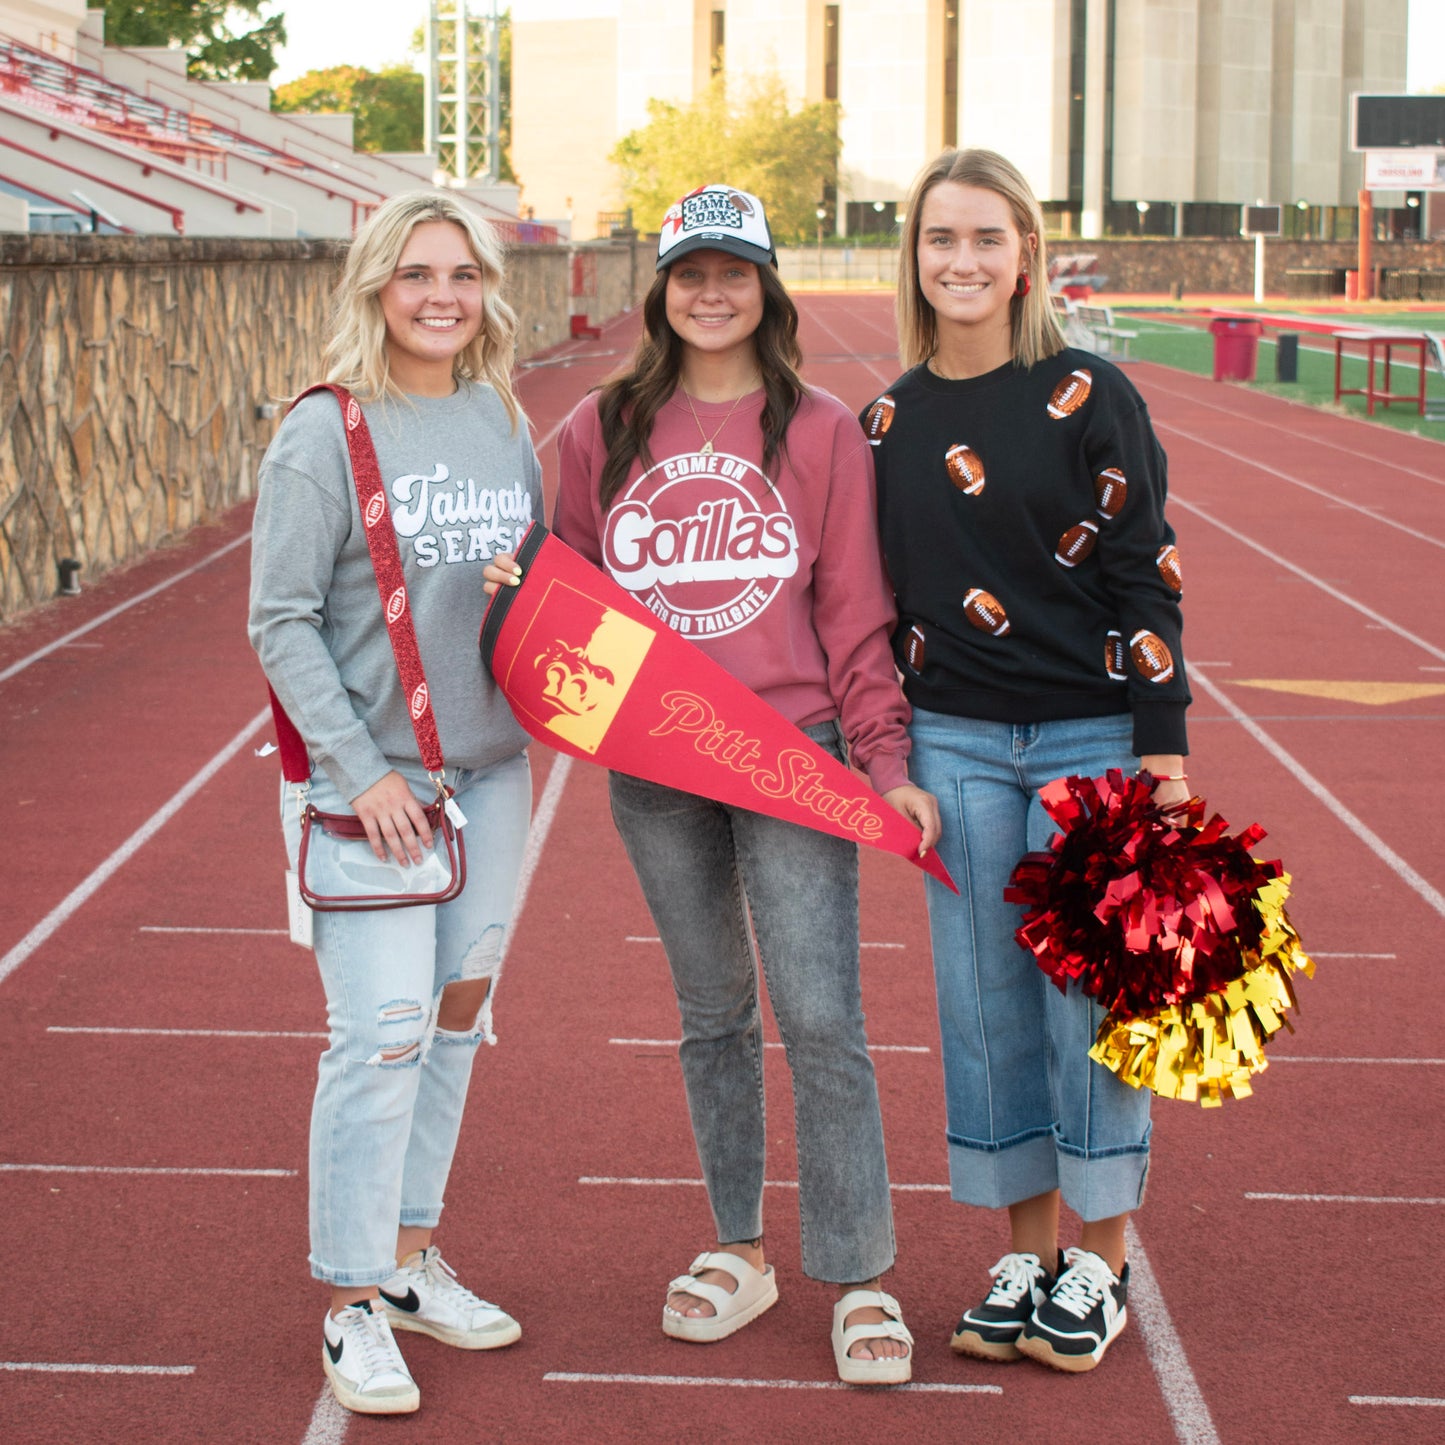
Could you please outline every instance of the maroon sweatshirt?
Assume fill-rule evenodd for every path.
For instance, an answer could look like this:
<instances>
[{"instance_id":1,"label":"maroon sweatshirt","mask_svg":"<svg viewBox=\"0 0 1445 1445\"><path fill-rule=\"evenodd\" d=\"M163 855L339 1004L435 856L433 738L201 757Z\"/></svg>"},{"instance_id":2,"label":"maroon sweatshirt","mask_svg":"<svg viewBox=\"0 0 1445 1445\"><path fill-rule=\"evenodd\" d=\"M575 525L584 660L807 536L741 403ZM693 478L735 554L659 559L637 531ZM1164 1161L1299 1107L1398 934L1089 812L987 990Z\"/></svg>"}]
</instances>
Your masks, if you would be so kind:
<instances>
[{"instance_id":1,"label":"maroon sweatshirt","mask_svg":"<svg viewBox=\"0 0 1445 1445\"><path fill-rule=\"evenodd\" d=\"M566 421L559 439L560 484L553 529L558 537L605 571L642 603L800 728L839 718L853 760L880 793L906 782L909 709L898 684L889 641L896 617L877 534L871 450L857 421L837 399L817 389L806 393L789 428L774 483L762 475L761 389L733 403L689 403L679 389L660 410L650 439L651 467L636 461L606 514L598 503L598 484L605 460L596 393L587 395Z\"/></svg>"}]
</instances>

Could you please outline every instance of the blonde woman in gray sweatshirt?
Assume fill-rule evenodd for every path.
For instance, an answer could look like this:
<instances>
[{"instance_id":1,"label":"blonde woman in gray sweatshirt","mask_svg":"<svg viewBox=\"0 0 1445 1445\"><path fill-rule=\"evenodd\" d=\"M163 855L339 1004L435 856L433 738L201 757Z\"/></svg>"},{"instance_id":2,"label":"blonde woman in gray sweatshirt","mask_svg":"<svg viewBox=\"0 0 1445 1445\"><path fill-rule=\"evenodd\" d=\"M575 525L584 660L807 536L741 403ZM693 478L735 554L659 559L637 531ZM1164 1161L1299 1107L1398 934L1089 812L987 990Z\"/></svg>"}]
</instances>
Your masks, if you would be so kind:
<instances>
[{"instance_id":1,"label":"blonde woman in gray sweatshirt","mask_svg":"<svg viewBox=\"0 0 1445 1445\"><path fill-rule=\"evenodd\" d=\"M514 901L532 799L524 735L481 663L476 641L484 607L483 570L494 553L511 552L542 507L539 466L510 379L516 318L501 298L502 258L498 243L450 197L429 191L390 198L356 234L338 287L326 380L346 386L360 403L375 447L446 767L473 844L464 891L443 905L314 914L314 949L328 1004L329 1046L320 1058L310 1137L310 1270L331 1288L321 1363L340 1403L357 1412L385 1414L415 1411L420 1397L392 1329L419 1331L466 1350L507 1346L521 1335L517 1321L461 1284L434 1242L476 1049L490 1034L491 994ZM437 791L422 764L382 613L336 396L321 391L303 398L286 417L262 464L254 534L249 633L270 684L306 743L312 765L308 800L322 811L356 814L367 838L343 844L327 837L323 865L343 880L393 881L399 890L437 865L424 805ZM283 828L293 867L299 842L298 810L289 784L282 787Z\"/></svg>"}]
</instances>

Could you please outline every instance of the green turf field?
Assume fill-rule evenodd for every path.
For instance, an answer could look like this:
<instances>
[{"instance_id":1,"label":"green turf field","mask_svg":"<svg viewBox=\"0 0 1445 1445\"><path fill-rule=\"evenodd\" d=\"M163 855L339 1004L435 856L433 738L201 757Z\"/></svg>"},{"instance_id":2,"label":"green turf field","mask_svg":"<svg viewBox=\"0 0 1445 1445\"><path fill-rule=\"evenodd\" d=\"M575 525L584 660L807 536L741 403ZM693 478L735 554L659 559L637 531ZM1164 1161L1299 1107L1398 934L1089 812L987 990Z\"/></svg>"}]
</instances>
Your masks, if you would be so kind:
<instances>
[{"instance_id":1,"label":"green turf field","mask_svg":"<svg viewBox=\"0 0 1445 1445\"><path fill-rule=\"evenodd\" d=\"M1301 332L1297 383L1276 382L1276 346L1270 332L1260 339L1255 389L1366 419L1365 398L1351 395L1334 402L1334 348L1328 335ZM1130 347L1130 356L1208 376L1213 371L1213 340L1208 331L1115 307L1115 317L1140 333ZM1388 408L1377 404L1372 421L1445 442L1445 414L1438 419L1421 418L1413 404L1397 402ZM1367 324L1374 329L1445 332L1445 312L1370 313ZM1392 369L1392 389L1397 393L1414 389L1417 380L1414 365L1401 366L1397 357ZM1445 377L1427 367L1427 401L1445 412ZM1343 374L1346 387L1365 385L1366 361L1346 354ZM1358 323L1357 318L1341 318L1341 324Z\"/></svg>"}]
</instances>

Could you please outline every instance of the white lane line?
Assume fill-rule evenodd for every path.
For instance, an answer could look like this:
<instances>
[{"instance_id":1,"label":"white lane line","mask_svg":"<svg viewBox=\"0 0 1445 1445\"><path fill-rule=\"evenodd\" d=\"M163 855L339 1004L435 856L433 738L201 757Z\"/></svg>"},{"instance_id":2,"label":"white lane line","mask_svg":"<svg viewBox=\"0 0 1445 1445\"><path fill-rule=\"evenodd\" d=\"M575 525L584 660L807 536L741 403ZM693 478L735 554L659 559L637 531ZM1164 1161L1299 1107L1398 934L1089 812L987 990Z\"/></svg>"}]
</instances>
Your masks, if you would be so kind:
<instances>
[{"instance_id":1,"label":"white lane line","mask_svg":"<svg viewBox=\"0 0 1445 1445\"><path fill-rule=\"evenodd\" d=\"M194 1374L196 1367L192 1365L172 1366L34 1362L0 1361L0 1370L23 1372L98 1374L115 1375L185 1376Z\"/></svg>"},{"instance_id":2,"label":"white lane line","mask_svg":"<svg viewBox=\"0 0 1445 1445\"><path fill-rule=\"evenodd\" d=\"M1424 1066L1445 1066L1445 1059L1440 1058L1406 1057L1390 1058L1303 1056L1279 1055L1271 1057L1271 1062L1278 1064L1296 1063L1303 1064L1335 1064L1377 1066L1382 1065Z\"/></svg>"},{"instance_id":3,"label":"white lane line","mask_svg":"<svg viewBox=\"0 0 1445 1445\"><path fill-rule=\"evenodd\" d=\"M1246 1192L1243 1197L1247 1200L1269 1202L1338 1203L1360 1205L1421 1205L1437 1207L1445 1203L1445 1198L1386 1196L1361 1196L1326 1194L1305 1194L1258 1192Z\"/></svg>"},{"instance_id":4,"label":"white lane line","mask_svg":"<svg viewBox=\"0 0 1445 1445\"><path fill-rule=\"evenodd\" d=\"M874 949L903 950L906 946L903 942L881 941L863 941L858 945L862 949ZM656 945L661 943L660 937L644 935L626 935L623 942Z\"/></svg>"},{"instance_id":5,"label":"white lane line","mask_svg":"<svg viewBox=\"0 0 1445 1445\"><path fill-rule=\"evenodd\" d=\"M622 1374L604 1374L552 1371L543 1375L544 1382L581 1384L617 1384L658 1386L790 1390L856 1391L857 1387L838 1381L813 1381L803 1380ZM995 1385L970 1385L918 1382L886 1388L889 1394L901 1392L968 1394L1003 1394L1002 1387Z\"/></svg>"},{"instance_id":6,"label":"white lane line","mask_svg":"<svg viewBox=\"0 0 1445 1445\"><path fill-rule=\"evenodd\" d=\"M517 924L521 917L544 846L556 816L561 797L572 766L572 758L562 754L554 754L553 762L531 822L520 871L511 925L505 936L485 1008L488 1023ZM487 1027L488 1042L495 1042L491 1029Z\"/></svg>"},{"instance_id":7,"label":"white lane line","mask_svg":"<svg viewBox=\"0 0 1445 1445\"><path fill-rule=\"evenodd\" d=\"M579 1185L594 1186L666 1187L704 1187L704 1180L696 1178L580 1176L578 1180ZM908 1184L890 1183L890 1190L898 1192L948 1193L950 1186L942 1184L912 1183ZM764 1188L798 1189L798 1183L794 1180L764 1180Z\"/></svg>"},{"instance_id":8,"label":"white lane line","mask_svg":"<svg viewBox=\"0 0 1445 1445\"><path fill-rule=\"evenodd\" d=\"M223 1177L291 1178L297 1176L298 1171L293 1169L253 1169L212 1167L164 1167L67 1165L36 1163L0 1163L0 1172L24 1172L117 1175Z\"/></svg>"},{"instance_id":9,"label":"white lane line","mask_svg":"<svg viewBox=\"0 0 1445 1445\"><path fill-rule=\"evenodd\" d=\"M612 1045L625 1046L679 1048L681 1041L677 1039L644 1039L610 1038L607 1042ZM882 1045L868 1045L869 1053L898 1053L927 1054L931 1052L928 1046ZM779 1049L785 1046L780 1042L767 1041L764 1048Z\"/></svg>"},{"instance_id":10,"label":"white lane line","mask_svg":"<svg viewBox=\"0 0 1445 1445\"><path fill-rule=\"evenodd\" d=\"M1352 959L1395 960L1398 956L1394 953L1329 952L1317 952L1310 950L1310 958Z\"/></svg>"},{"instance_id":11,"label":"white lane line","mask_svg":"<svg viewBox=\"0 0 1445 1445\"><path fill-rule=\"evenodd\" d=\"M1346 606L1360 613L1386 630L1415 645L1445 663L1445 650L1412 633L1360 602L1258 542L1215 518L1208 510L1175 496L1170 503L1191 513L1262 556L1324 592Z\"/></svg>"},{"instance_id":12,"label":"white lane line","mask_svg":"<svg viewBox=\"0 0 1445 1445\"><path fill-rule=\"evenodd\" d=\"M1281 745L1251 719L1203 672L1193 671L1192 678L1263 747L1270 753L1350 831L1433 909L1445 917L1445 896L1369 828Z\"/></svg>"},{"instance_id":13,"label":"white lane line","mask_svg":"<svg viewBox=\"0 0 1445 1445\"><path fill-rule=\"evenodd\" d=\"M1226 412L1234 425L1242 422L1285 433L1296 443L1303 439L1296 428L1285 427L1257 416L1243 416L1234 408L1219 405L1163 385L1151 377L1147 387L1140 390L1157 391L1209 410ZM1372 469L1384 468L1415 477L1438 485L1442 485L1442 477L1437 473L1429 473L1382 459L1374 451L1363 451L1312 435L1306 438L1311 444L1342 452L1357 459ZM1317 421L1318 415L1317 409L1287 398L1274 398L1290 406L1305 407ZM1360 425L1367 426L1371 425L1361 420Z\"/></svg>"},{"instance_id":14,"label":"white lane line","mask_svg":"<svg viewBox=\"0 0 1445 1445\"><path fill-rule=\"evenodd\" d=\"M1202 1393L1191 1368L1133 1220L1125 1226L1130 1277L1128 1307L1139 1326L1149 1361L1181 1445L1218 1445L1219 1439Z\"/></svg>"},{"instance_id":15,"label":"white lane line","mask_svg":"<svg viewBox=\"0 0 1445 1445\"><path fill-rule=\"evenodd\" d=\"M155 926L143 925L137 930L142 933L167 934L197 934L271 936L287 936L289 930L277 928L219 927L183 926Z\"/></svg>"},{"instance_id":16,"label":"white lane line","mask_svg":"<svg viewBox=\"0 0 1445 1445\"><path fill-rule=\"evenodd\" d=\"M1157 429L1183 438L1247 467L1270 475L1322 498L1335 505L1402 532L1415 539L1445 550L1445 540L1432 536L1391 518L1372 508L1358 504L1248 455L1231 450L1189 432L1171 423L1156 422Z\"/></svg>"},{"instance_id":17,"label":"white lane line","mask_svg":"<svg viewBox=\"0 0 1445 1445\"><path fill-rule=\"evenodd\" d=\"M350 1413L339 1403L329 1385L324 1386L316 1402L302 1445L342 1445L350 1422Z\"/></svg>"},{"instance_id":18,"label":"white lane line","mask_svg":"<svg viewBox=\"0 0 1445 1445\"><path fill-rule=\"evenodd\" d=\"M855 349L815 312L810 312L810 318L836 342L845 354L858 360L869 370L882 386L887 387L898 375L896 369L891 376L881 371L872 362L855 357Z\"/></svg>"},{"instance_id":19,"label":"white lane line","mask_svg":"<svg viewBox=\"0 0 1445 1445\"><path fill-rule=\"evenodd\" d=\"M1422 1397L1354 1396L1348 1396L1348 1402L1353 1405L1372 1406L1427 1407L1445 1407L1445 1399Z\"/></svg>"},{"instance_id":20,"label":"white lane line","mask_svg":"<svg viewBox=\"0 0 1445 1445\"><path fill-rule=\"evenodd\" d=\"M98 889L151 839L241 749L271 714L268 706L256 714L244 728L170 799L122 844L17 944L0 959L0 984L22 964L86 902Z\"/></svg>"},{"instance_id":21,"label":"white lane line","mask_svg":"<svg viewBox=\"0 0 1445 1445\"><path fill-rule=\"evenodd\" d=\"M324 1040L328 1038L326 1031L243 1030L92 1026L47 1026L47 1033L82 1035L192 1037L319 1039Z\"/></svg>"},{"instance_id":22,"label":"white lane line","mask_svg":"<svg viewBox=\"0 0 1445 1445\"><path fill-rule=\"evenodd\" d=\"M241 536L210 554L192 566L125 601L15 663L0 672L0 683L5 681L52 653L136 605L154 596L190 576L250 540L251 534L249 530Z\"/></svg>"}]
</instances>

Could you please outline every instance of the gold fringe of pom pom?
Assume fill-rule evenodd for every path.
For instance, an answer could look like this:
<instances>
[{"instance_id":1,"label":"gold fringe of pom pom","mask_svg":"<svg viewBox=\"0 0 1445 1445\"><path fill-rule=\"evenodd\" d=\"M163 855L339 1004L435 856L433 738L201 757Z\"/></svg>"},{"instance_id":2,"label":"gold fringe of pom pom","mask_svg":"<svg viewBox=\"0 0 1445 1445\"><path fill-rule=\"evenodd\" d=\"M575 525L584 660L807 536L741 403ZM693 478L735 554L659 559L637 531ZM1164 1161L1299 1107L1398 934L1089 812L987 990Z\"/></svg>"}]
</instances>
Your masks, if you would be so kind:
<instances>
[{"instance_id":1,"label":"gold fringe of pom pom","mask_svg":"<svg viewBox=\"0 0 1445 1445\"><path fill-rule=\"evenodd\" d=\"M1112 1013L1105 1018L1089 1055L1131 1086L1207 1107L1220 1107L1226 1097L1241 1098L1251 1094L1251 1077L1268 1067L1263 1045L1282 1027L1293 1029L1286 1014L1298 1007L1290 976L1299 971L1312 978L1315 969L1282 907L1289 890L1289 874L1283 874L1260 887L1253 899L1261 930L1258 950L1245 953L1246 971L1221 989L1198 1000L1170 1006L1144 1016L1124 1019Z\"/></svg>"}]
</instances>

